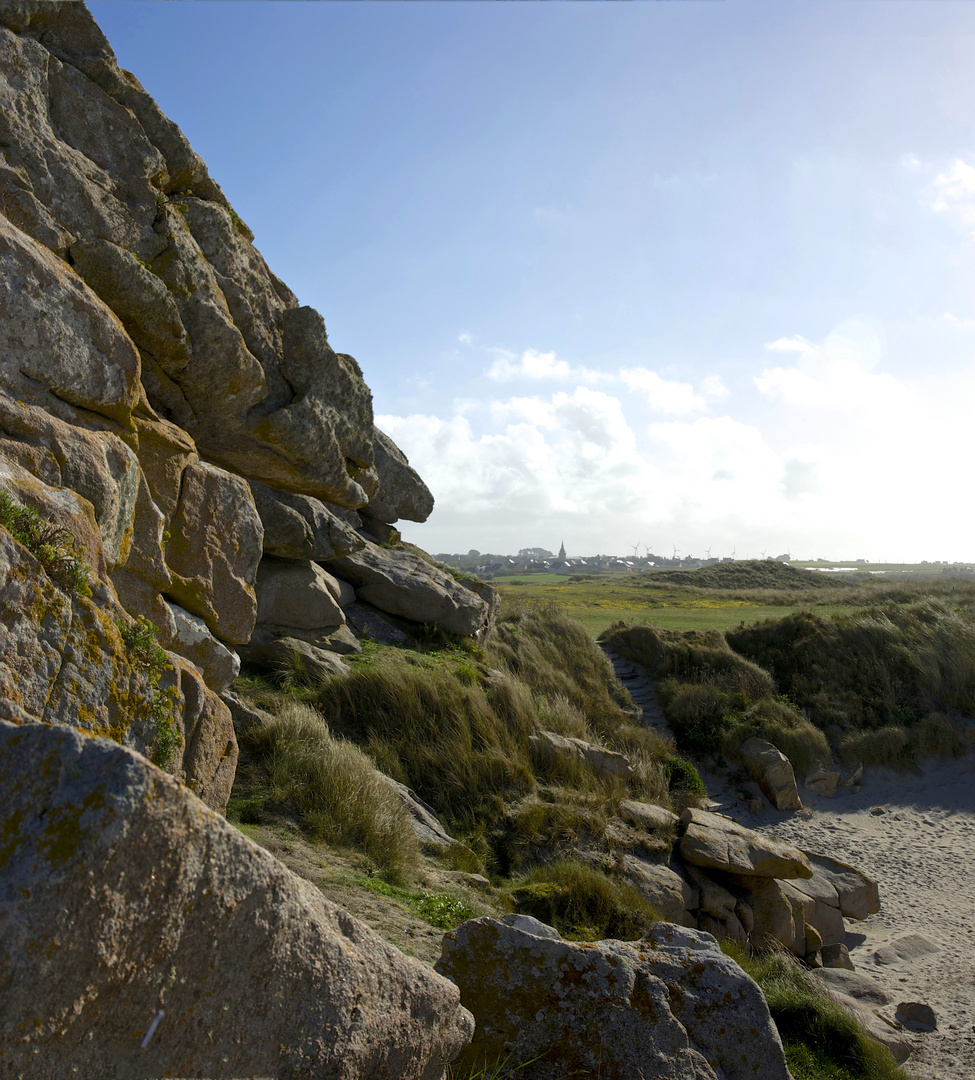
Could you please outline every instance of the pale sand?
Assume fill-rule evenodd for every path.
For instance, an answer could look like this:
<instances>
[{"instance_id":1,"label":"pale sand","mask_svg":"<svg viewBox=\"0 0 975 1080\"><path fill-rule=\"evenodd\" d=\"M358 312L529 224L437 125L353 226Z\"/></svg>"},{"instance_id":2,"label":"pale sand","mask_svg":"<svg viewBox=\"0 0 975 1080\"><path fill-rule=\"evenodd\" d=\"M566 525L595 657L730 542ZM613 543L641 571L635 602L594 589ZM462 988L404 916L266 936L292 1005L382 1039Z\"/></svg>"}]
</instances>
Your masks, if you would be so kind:
<instances>
[{"instance_id":1,"label":"pale sand","mask_svg":"<svg viewBox=\"0 0 975 1080\"><path fill-rule=\"evenodd\" d=\"M933 1007L939 1020L937 1032L907 1035L915 1048L904 1068L919 1080L975 1080L975 759L970 755L961 759L928 763L921 772L904 775L868 768L859 793L826 798L801 791L806 810L788 815L769 810L759 817L734 813L744 825L775 834L803 848L831 855L862 869L879 882L882 910L863 921L847 920L847 944L858 971L876 980L892 999L882 1012L892 1019L899 1001L921 1001ZM877 964L873 952L904 934L920 933L939 945L939 951L927 957L887 966ZM881 805L888 812L874 816L869 809Z\"/></svg>"}]
</instances>

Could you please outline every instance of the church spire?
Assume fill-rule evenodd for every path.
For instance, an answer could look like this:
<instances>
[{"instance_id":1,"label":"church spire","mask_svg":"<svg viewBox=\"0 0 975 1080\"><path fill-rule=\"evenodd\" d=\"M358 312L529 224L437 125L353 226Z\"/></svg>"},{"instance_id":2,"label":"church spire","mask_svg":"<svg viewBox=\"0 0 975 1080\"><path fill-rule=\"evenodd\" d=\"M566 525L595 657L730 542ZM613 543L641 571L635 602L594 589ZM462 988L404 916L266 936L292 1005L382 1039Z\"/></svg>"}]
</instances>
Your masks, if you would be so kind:
<instances>
[{"instance_id":1,"label":"church spire","mask_svg":"<svg viewBox=\"0 0 975 1080\"><path fill-rule=\"evenodd\" d=\"M564 540L561 544L558 557L562 561L566 561L566 553L564 544Z\"/></svg>"}]
</instances>

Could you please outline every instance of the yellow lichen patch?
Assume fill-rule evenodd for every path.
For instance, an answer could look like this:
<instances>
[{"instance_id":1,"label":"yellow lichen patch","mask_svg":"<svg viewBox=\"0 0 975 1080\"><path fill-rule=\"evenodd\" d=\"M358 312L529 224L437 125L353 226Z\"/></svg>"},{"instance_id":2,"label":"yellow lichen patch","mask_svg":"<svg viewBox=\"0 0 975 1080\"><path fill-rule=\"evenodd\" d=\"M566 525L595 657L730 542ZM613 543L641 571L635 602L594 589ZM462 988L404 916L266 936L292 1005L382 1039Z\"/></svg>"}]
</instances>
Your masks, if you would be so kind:
<instances>
[{"instance_id":1,"label":"yellow lichen patch","mask_svg":"<svg viewBox=\"0 0 975 1080\"><path fill-rule=\"evenodd\" d=\"M49 811L47 822L42 835L38 842L38 847L53 866L60 866L75 856L84 836L81 820L86 811L103 809L106 804L103 787L100 785L83 798L82 806L72 805L57 807Z\"/></svg>"}]
</instances>

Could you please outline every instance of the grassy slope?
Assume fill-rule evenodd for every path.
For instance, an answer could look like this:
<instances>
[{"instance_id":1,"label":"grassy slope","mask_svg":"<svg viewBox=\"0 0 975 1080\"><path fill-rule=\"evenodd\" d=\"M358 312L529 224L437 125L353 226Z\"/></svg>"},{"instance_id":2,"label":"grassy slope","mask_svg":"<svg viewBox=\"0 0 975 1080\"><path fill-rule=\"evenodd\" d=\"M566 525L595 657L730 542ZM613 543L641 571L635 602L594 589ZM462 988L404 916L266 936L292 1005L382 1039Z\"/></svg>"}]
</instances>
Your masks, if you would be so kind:
<instances>
[{"instance_id":1,"label":"grassy slope","mask_svg":"<svg viewBox=\"0 0 975 1080\"><path fill-rule=\"evenodd\" d=\"M636 833L618 809L625 796L672 805L666 745L631 723L626 701L586 628L545 602L510 602L516 587L509 587L506 613L487 649L446 641L393 648L368 644L349 677L306 685L297 670L281 672L277 681L250 673L237 682L237 690L276 716L274 723L239 733L242 757L229 815L243 829L335 900L420 959L434 960L442 929L475 914L500 913L513 908L537 914L577 939L638 935L654 916L613 872L613 852L637 840L650 852L665 853L673 838ZM394 814L365 815L341 794L358 784L332 783L316 760L320 755L328 770L361 770L374 762L418 791L464 843L437 856L383 838L398 831ZM823 1043L836 1019L824 1018L814 1030L788 1029L787 1050L797 1080L893 1079L902 1075L888 1062L850 1057L848 1031L837 1044L843 1060ZM660 582L626 584L630 597L648 595L664 608L740 612L743 604L783 612L797 605L786 589L720 588ZM626 753L637 766L637 778L623 786L578 768L534 759L527 746L529 734L543 728L600 742ZM701 648L732 657L725 665L727 685L765 700L771 676L733 654L723 634L712 631L701 638ZM782 996L781 1020L818 1008L800 979L783 990L781 970L755 968L769 994ZM695 652L673 633L674 674L693 669ZM575 582L596 609L600 590L620 583ZM605 855L603 870L574 858L580 847ZM836 587L809 590L817 600L837 605ZM848 585L840 600L862 601ZM958 610L971 607L970 597L958 597Z\"/></svg>"}]
</instances>

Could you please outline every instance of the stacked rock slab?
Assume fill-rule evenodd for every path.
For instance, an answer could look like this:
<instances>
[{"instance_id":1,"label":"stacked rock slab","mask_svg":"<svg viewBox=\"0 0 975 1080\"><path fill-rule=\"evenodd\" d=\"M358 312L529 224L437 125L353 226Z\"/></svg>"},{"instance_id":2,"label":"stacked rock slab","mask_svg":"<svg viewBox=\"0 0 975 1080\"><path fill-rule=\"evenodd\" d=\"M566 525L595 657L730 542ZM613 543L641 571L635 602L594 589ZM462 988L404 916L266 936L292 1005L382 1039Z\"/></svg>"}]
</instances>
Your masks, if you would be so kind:
<instances>
[{"instance_id":1,"label":"stacked rock slab","mask_svg":"<svg viewBox=\"0 0 975 1080\"><path fill-rule=\"evenodd\" d=\"M426 519L433 497L394 443L374 427L371 396L356 360L331 348L321 315L300 303L255 250L250 233L186 140L132 75L120 70L110 47L83 3L0 2L0 482L14 499L69 526L99 584L91 601L109 621L142 616L156 626L159 643L172 654L183 700L208 700L195 717L214 716L232 746L198 776L183 768L193 724L183 708L183 748L168 766L220 805L213 778L236 754L226 711L206 697L224 691L238 671L238 651L251 643L269 663L292 654L291 640L333 656L357 648L343 609L358 602L368 617L436 623L461 634L478 634L494 617L494 602L408 552L379 547L398 518ZM104 734L119 732L66 694L56 710L45 700L44 717ZM280 576L308 584L264 610ZM334 583L332 606L323 608L322 573ZM342 670L336 662L311 653L320 670ZM94 648L94 639L73 643L74 652ZM130 744L145 750L152 733ZM196 679L201 686L191 694L182 684ZM97 647L113 649L110 633Z\"/></svg>"},{"instance_id":2,"label":"stacked rock slab","mask_svg":"<svg viewBox=\"0 0 975 1080\"><path fill-rule=\"evenodd\" d=\"M690 808L681 817L682 834L676 848L672 867L696 889L686 914L692 917L698 928L755 947L777 942L797 955L818 963L824 947L842 945L845 935L844 918L863 919L881 908L877 883L852 866L812 852L804 852L781 840L750 830L720 815ZM844 962L837 952L835 963Z\"/></svg>"},{"instance_id":3,"label":"stacked rock slab","mask_svg":"<svg viewBox=\"0 0 975 1080\"><path fill-rule=\"evenodd\" d=\"M0 924L5 928L0 956L0 1075L33 1080L75 1075L109 1079L139 1076L364 1078L382 1076L402 1080L439 1080L446 1065L469 1040L474 1026L454 984L405 956L260 849L173 780L121 746L62 727L0 723L0 789L3 793L4 829L0 843Z\"/></svg>"}]
</instances>

